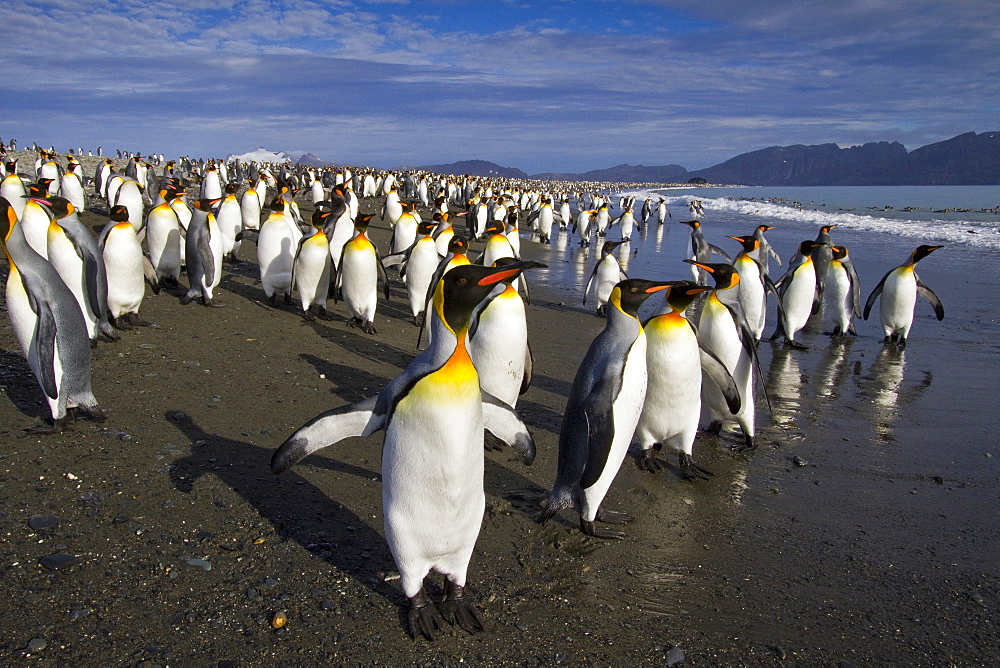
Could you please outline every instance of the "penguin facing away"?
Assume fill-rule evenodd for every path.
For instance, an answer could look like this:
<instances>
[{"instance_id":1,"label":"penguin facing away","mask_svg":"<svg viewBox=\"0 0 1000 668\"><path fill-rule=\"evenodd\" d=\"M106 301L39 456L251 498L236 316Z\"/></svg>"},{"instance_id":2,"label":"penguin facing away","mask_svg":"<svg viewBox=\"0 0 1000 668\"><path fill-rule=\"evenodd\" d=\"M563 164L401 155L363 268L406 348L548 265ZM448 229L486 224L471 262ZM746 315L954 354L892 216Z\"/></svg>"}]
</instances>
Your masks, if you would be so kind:
<instances>
[{"instance_id":1,"label":"penguin facing away","mask_svg":"<svg viewBox=\"0 0 1000 668\"><path fill-rule=\"evenodd\" d=\"M930 288L920 280L915 270L915 264L942 246L921 245L912 252L907 262L887 272L869 296L864 307L863 318L867 320L875 300L881 295L880 310L880 319L885 335L884 343L894 343L900 348L905 347L908 335L912 326L913 316L917 295L921 296L931 304L939 321L944 319L944 310L942 302Z\"/></svg>"},{"instance_id":2,"label":"penguin facing away","mask_svg":"<svg viewBox=\"0 0 1000 668\"><path fill-rule=\"evenodd\" d=\"M481 391L478 373L467 351L467 335L474 312L482 300L537 263L521 262L498 269L465 264L445 274L435 287L430 323L435 332L432 343L375 397L319 414L290 436L273 455L272 472L282 472L315 451L353 436L366 436L385 429L382 453L382 483L385 536L400 574L402 590L408 601L407 621L410 635L433 639L443 619L473 633L485 627L478 609L465 593L468 566L482 522L485 507L483 446L486 431L514 448L527 464L534 460L534 443L526 428L510 407ZM424 590L424 580L433 570L445 576L444 599L436 607Z\"/></svg>"},{"instance_id":3,"label":"penguin facing away","mask_svg":"<svg viewBox=\"0 0 1000 668\"><path fill-rule=\"evenodd\" d=\"M13 208L5 198L0 197L0 235L3 239L10 271L6 287L7 314L22 351L48 402L53 424L29 428L29 433L58 433L76 418L77 408L81 408L93 419L100 421L106 419L91 389L91 352L86 322L75 297L52 266L27 243Z\"/></svg>"},{"instance_id":4,"label":"penguin facing away","mask_svg":"<svg viewBox=\"0 0 1000 668\"><path fill-rule=\"evenodd\" d=\"M221 278L223 247L222 236L211 210L220 200L201 198L194 203L195 210L190 221L185 241L186 249L185 256L189 281L189 290L180 300L181 304L186 305L199 296L204 306L217 306L213 302L213 292L215 287L219 285Z\"/></svg>"},{"instance_id":5,"label":"penguin facing away","mask_svg":"<svg viewBox=\"0 0 1000 668\"><path fill-rule=\"evenodd\" d=\"M601 509L601 504L624 459L641 412L646 392L646 340L637 313L642 303L653 294L675 284L638 279L627 279L616 285L610 296L606 327L593 341L578 369L570 393L559 437L559 452L556 479L546 505L536 521L543 523L564 508L576 507L580 514L580 530L587 535L603 538L623 539L624 532L594 526L595 522L626 523L631 519L627 514Z\"/></svg>"}]
</instances>

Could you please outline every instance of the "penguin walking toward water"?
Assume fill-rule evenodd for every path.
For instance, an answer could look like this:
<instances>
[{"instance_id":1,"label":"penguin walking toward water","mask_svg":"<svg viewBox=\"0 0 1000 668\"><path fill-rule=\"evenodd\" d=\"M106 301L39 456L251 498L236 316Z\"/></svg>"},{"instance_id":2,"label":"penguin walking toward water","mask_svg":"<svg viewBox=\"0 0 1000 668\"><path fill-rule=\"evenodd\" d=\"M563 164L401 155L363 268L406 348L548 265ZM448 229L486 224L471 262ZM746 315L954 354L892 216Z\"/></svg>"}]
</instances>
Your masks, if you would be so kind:
<instances>
[{"instance_id":1,"label":"penguin walking toward water","mask_svg":"<svg viewBox=\"0 0 1000 668\"><path fill-rule=\"evenodd\" d=\"M708 243L703 234L700 221L696 220L687 220L679 223L687 225L691 228L691 244L692 276L698 284L703 285L707 283L707 276L704 270L699 270L700 265L710 263L712 252L725 259L726 263L731 263L732 259L726 251L712 244Z\"/></svg>"},{"instance_id":2,"label":"penguin walking toward water","mask_svg":"<svg viewBox=\"0 0 1000 668\"><path fill-rule=\"evenodd\" d=\"M780 267L783 264L779 255L768 242L764 235L766 231L773 229L773 226L759 225L755 230L752 236L760 242L760 249L758 258L765 275L768 274L769 258L773 258Z\"/></svg>"},{"instance_id":3,"label":"penguin walking toward water","mask_svg":"<svg viewBox=\"0 0 1000 668\"><path fill-rule=\"evenodd\" d=\"M187 304L199 296L204 306L218 306L213 301L214 290L221 282L223 250L222 237L212 210L219 200L201 198L194 203L195 210L190 221L186 238L186 267L189 280L189 290L181 300L181 304Z\"/></svg>"},{"instance_id":4,"label":"penguin walking toward water","mask_svg":"<svg viewBox=\"0 0 1000 668\"><path fill-rule=\"evenodd\" d=\"M908 335L912 326L913 316L917 295L921 296L931 304L938 320L943 320L944 314L943 304L936 294L925 284L921 281L915 270L916 263L943 246L921 245L912 252L907 262L888 272L881 280L869 296L864 307L863 318L867 320L875 300L881 295L880 310L880 319L885 335L884 343L893 343L901 348L905 347Z\"/></svg>"},{"instance_id":5,"label":"penguin walking toward water","mask_svg":"<svg viewBox=\"0 0 1000 668\"><path fill-rule=\"evenodd\" d=\"M432 640L443 619L472 633L484 629L482 616L465 590L469 562L482 524L485 506L483 449L486 431L514 448L528 465L534 460L534 443L526 428L510 407L481 391L479 375L469 355L467 338L476 307L511 279L537 263L523 262L497 269L470 265L450 270L435 286L430 325L435 331L433 342L376 396L319 415L291 435L275 452L270 466L278 474L315 451L353 436L366 436L385 429L382 451L382 489L385 536L400 574L401 587L408 600L407 622L411 636L422 635ZM444 598L436 607L425 591L424 580L433 571L445 576Z\"/></svg>"},{"instance_id":6,"label":"penguin walking toward water","mask_svg":"<svg viewBox=\"0 0 1000 668\"><path fill-rule=\"evenodd\" d=\"M678 454L681 476L687 479L706 478L713 473L695 465L692 452L701 410L702 375L709 377L722 392L730 412L736 414L741 408L741 399L735 381L723 363L711 352L700 347L695 327L684 317L684 312L700 294L713 288L686 281L669 287L665 293L666 308L642 325L647 338L647 388L643 408L636 428L635 439L642 452L640 465L647 471L655 473L663 469L665 463L653 454L663 446Z\"/></svg>"},{"instance_id":7,"label":"penguin walking toward water","mask_svg":"<svg viewBox=\"0 0 1000 668\"><path fill-rule=\"evenodd\" d=\"M816 278L816 287L820 301L820 305L822 305L822 300L826 285L827 276L832 258L832 250L833 244L830 233L836 225L831 224L821 227L816 239L817 245L812 252L812 259L815 266Z\"/></svg>"},{"instance_id":8,"label":"penguin walking toward water","mask_svg":"<svg viewBox=\"0 0 1000 668\"><path fill-rule=\"evenodd\" d=\"M360 327L367 334L377 334L374 324L378 294L378 283L382 283L386 300L390 298L389 282L378 250L366 234L372 215L359 216L355 223L356 235L344 245L340 262L335 271L334 289L335 301L340 296L346 304L351 316L348 322L350 327Z\"/></svg>"},{"instance_id":9,"label":"penguin walking toward water","mask_svg":"<svg viewBox=\"0 0 1000 668\"><path fill-rule=\"evenodd\" d=\"M607 317L607 304L613 289L618 283L629 278L612 252L617 247L626 243L625 239L620 241L606 241L602 246L600 259L594 266L585 288L583 303L584 307L592 285L595 285L596 314L602 317Z\"/></svg>"},{"instance_id":10,"label":"penguin walking toward water","mask_svg":"<svg viewBox=\"0 0 1000 668\"><path fill-rule=\"evenodd\" d=\"M815 252L823 244L807 239L800 244L798 253L793 257L786 272L776 284L780 295L781 311L777 326L769 340L784 337L789 346L804 349L803 345L795 341L795 336L806 324L810 316L819 312L821 305L821 298L817 285L817 268L814 261Z\"/></svg>"},{"instance_id":11,"label":"penguin walking toward water","mask_svg":"<svg viewBox=\"0 0 1000 668\"><path fill-rule=\"evenodd\" d=\"M708 422L707 431L718 435L726 422L735 421L743 432L744 443L736 450L749 450L756 447L754 378L755 372L760 380L762 390L770 408L756 351L756 343L738 300L738 287L741 281L739 274L732 265L721 263L697 265L712 274L716 286L704 303L698 325L698 338L699 346L720 360L736 383L741 401L738 411L733 411L724 389L714 382L704 382L702 388L702 412Z\"/></svg>"},{"instance_id":12,"label":"penguin walking toward water","mask_svg":"<svg viewBox=\"0 0 1000 668\"><path fill-rule=\"evenodd\" d=\"M836 337L850 335L857 336L853 321L855 314L860 311L860 283L856 271L850 258L848 249L843 246L833 246L832 251L832 257L828 273L829 300L832 305L831 309L834 322L834 326L831 335Z\"/></svg>"},{"instance_id":13,"label":"penguin walking toward water","mask_svg":"<svg viewBox=\"0 0 1000 668\"><path fill-rule=\"evenodd\" d=\"M27 243L13 208L5 198L0 197L0 235L3 239L9 268L6 290L6 309L12 328L27 362L46 397L52 418L52 424L28 429L30 433L58 433L76 418L77 408L81 408L92 418L99 421L106 419L91 389L91 360L90 341L85 320L76 298L53 267Z\"/></svg>"},{"instance_id":14,"label":"penguin walking toward water","mask_svg":"<svg viewBox=\"0 0 1000 668\"><path fill-rule=\"evenodd\" d=\"M646 338L638 317L638 309L647 298L673 284L628 278L615 286L610 296L606 326L592 343L578 369L571 389L559 438L559 453L556 480L545 507L537 520L541 524L563 509L576 507L580 514L580 527L584 534L602 538L622 539L626 536L623 532L595 526L595 522L624 523L631 519L627 514L602 509L601 505L624 459L639 419L646 393Z\"/></svg>"},{"instance_id":15,"label":"penguin walking toward water","mask_svg":"<svg viewBox=\"0 0 1000 668\"><path fill-rule=\"evenodd\" d=\"M139 240L126 207L122 205L115 205L110 212L110 221L102 231L98 239L98 245L101 250L107 274L108 286L108 313L114 325L120 329L131 329L133 325L146 326L150 324L139 317L138 312L145 292L144 269L144 258Z\"/></svg>"}]
</instances>

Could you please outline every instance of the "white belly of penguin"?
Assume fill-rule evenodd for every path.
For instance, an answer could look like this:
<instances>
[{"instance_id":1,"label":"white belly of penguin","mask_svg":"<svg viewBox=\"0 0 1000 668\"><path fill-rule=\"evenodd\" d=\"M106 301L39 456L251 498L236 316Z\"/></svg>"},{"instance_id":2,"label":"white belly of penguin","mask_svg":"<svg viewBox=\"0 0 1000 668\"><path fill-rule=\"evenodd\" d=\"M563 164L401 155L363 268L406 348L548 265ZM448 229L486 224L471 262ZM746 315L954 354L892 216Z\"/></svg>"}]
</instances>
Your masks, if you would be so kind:
<instances>
[{"instance_id":1,"label":"white belly of penguin","mask_svg":"<svg viewBox=\"0 0 1000 668\"><path fill-rule=\"evenodd\" d=\"M126 228L112 230L107 238L104 251L104 257L108 282L108 306L111 316L116 318L126 313L137 312L144 294L144 278L142 262L142 250L134 232Z\"/></svg>"},{"instance_id":2,"label":"white belly of penguin","mask_svg":"<svg viewBox=\"0 0 1000 668\"><path fill-rule=\"evenodd\" d=\"M607 462L597 481L590 487L583 490L585 507L582 514L586 520L593 520L599 505L606 494L619 470L632 440L639 417L643 407L647 388L646 343L645 334L641 331L628 352L622 375L622 385L618 395L612 403L612 411L614 434Z\"/></svg>"},{"instance_id":3,"label":"white belly of penguin","mask_svg":"<svg viewBox=\"0 0 1000 668\"><path fill-rule=\"evenodd\" d=\"M658 333L648 335L647 350L647 389L643 408L636 431L637 440L644 446L661 443L678 436L693 435L697 430L701 401L702 374L697 340L694 332L687 324L682 327L658 328Z\"/></svg>"},{"instance_id":4,"label":"white belly of penguin","mask_svg":"<svg viewBox=\"0 0 1000 668\"><path fill-rule=\"evenodd\" d=\"M880 319L887 333L897 333L906 336L912 324L913 316L917 293L915 277L913 271L903 271L896 269L886 278L883 288L880 304Z\"/></svg>"},{"instance_id":5,"label":"white belly of penguin","mask_svg":"<svg viewBox=\"0 0 1000 668\"><path fill-rule=\"evenodd\" d=\"M369 320L373 318L377 301L377 259L373 250L346 251L342 257L342 272L341 287L343 298L353 316L362 317Z\"/></svg>"},{"instance_id":6,"label":"white belly of penguin","mask_svg":"<svg viewBox=\"0 0 1000 668\"><path fill-rule=\"evenodd\" d=\"M83 261L77 253L76 249L66 235L62 233L50 233L48 240L48 246L49 260L73 294L85 318L89 337L93 339L97 332L97 317L91 308L85 293Z\"/></svg>"},{"instance_id":7,"label":"white belly of penguin","mask_svg":"<svg viewBox=\"0 0 1000 668\"><path fill-rule=\"evenodd\" d=\"M396 408L386 434L382 459L384 521L386 538L401 574L404 593L412 597L429 570L458 575L463 585L467 566L481 526L485 504L482 406L478 380L473 373L470 382L447 386L433 381L433 374L416 384Z\"/></svg>"}]
</instances>

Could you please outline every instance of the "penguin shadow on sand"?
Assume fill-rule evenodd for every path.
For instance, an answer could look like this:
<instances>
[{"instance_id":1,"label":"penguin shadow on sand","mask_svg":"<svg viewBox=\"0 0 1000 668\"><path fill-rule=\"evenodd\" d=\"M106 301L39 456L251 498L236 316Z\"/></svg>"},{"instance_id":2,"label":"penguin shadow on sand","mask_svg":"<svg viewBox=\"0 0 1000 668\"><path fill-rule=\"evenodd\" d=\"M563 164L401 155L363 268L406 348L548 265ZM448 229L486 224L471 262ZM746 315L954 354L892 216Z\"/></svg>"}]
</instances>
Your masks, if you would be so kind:
<instances>
[{"instance_id":1,"label":"penguin shadow on sand","mask_svg":"<svg viewBox=\"0 0 1000 668\"><path fill-rule=\"evenodd\" d=\"M269 471L272 449L206 432L187 415L178 419L176 410L165 411L165 419L179 430L190 442L190 454L174 463L170 471L171 482L180 491L190 493L203 475L214 475L251 505L261 517L270 522L283 539L296 542L337 569L399 607L406 601L397 588L383 583L379 574L396 568L384 537L354 512L325 493L292 469L276 477ZM309 457L308 466L356 476L367 481L380 480L379 473L366 468L321 457ZM318 553L316 543L323 549L329 543L328 549Z\"/></svg>"},{"instance_id":2,"label":"penguin shadow on sand","mask_svg":"<svg viewBox=\"0 0 1000 668\"><path fill-rule=\"evenodd\" d=\"M484 487L488 495L505 499L517 510L529 516L537 513L539 500L545 497L549 492L510 467L523 466L517 462L517 456L509 448L502 448L498 451L486 452ZM385 386L388 380L364 371L303 353L299 358L310 364L334 386L330 390L335 396L324 410L359 401L375 394ZM531 430L537 429L530 421L525 420ZM509 462L512 466L504 465L503 461Z\"/></svg>"},{"instance_id":3,"label":"penguin shadow on sand","mask_svg":"<svg viewBox=\"0 0 1000 668\"><path fill-rule=\"evenodd\" d=\"M40 419L44 421L48 420L51 415L45 396L38 383L26 360L20 352L16 350L0 351L0 386L4 387L4 392L16 409L27 417Z\"/></svg>"},{"instance_id":4,"label":"penguin shadow on sand","mask_svg":"<svg viewBox=\"0 0 1000 668\"><path fill-rule=\"evenodd\" d=\"M393 365L401 370L406 368L418 352L415 348L411 351L402 350L389 345L375 336L364 334L360 330L348 327L345 322L339 327L332 326L328 323L315 321L307 323L323 339L340 347L350 354L357 355L378 363ZM414 328L414 346L416 342L416 328ZM383 385L390 379L382 379ZM332 319L338 320L335 314ZM380 385L376 390L381 389Z\"/></svg>"}]
</instances>

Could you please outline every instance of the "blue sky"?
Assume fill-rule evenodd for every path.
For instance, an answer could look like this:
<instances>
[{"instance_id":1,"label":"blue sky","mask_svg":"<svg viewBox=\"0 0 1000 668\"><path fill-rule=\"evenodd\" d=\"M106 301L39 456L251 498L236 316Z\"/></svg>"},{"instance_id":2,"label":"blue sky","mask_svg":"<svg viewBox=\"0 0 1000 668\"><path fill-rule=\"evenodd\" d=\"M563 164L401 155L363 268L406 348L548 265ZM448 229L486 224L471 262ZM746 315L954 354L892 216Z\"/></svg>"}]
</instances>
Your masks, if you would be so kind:
<instances>
[{"instance_id":1,"label":"blue sky","mask_svg":"<svg viewBox=\"0 0 1000 668\"><path fill-rule=\"evenodd\" d=\"M4 42L0 56L0 137L49 146L116 149L209 157L244 152L256 148L312 153L330 161L388 167L483 159L530 172L580 172L624 163L704 168L744 152L775 145L901 141L909 150L965 132L1000 130L1000 3L995 0L878 0L566 2L358 1L217 0L211 11L199 0L52 0L44 3L7 0L0 5Z\"/></svg>"}]
</instances>

